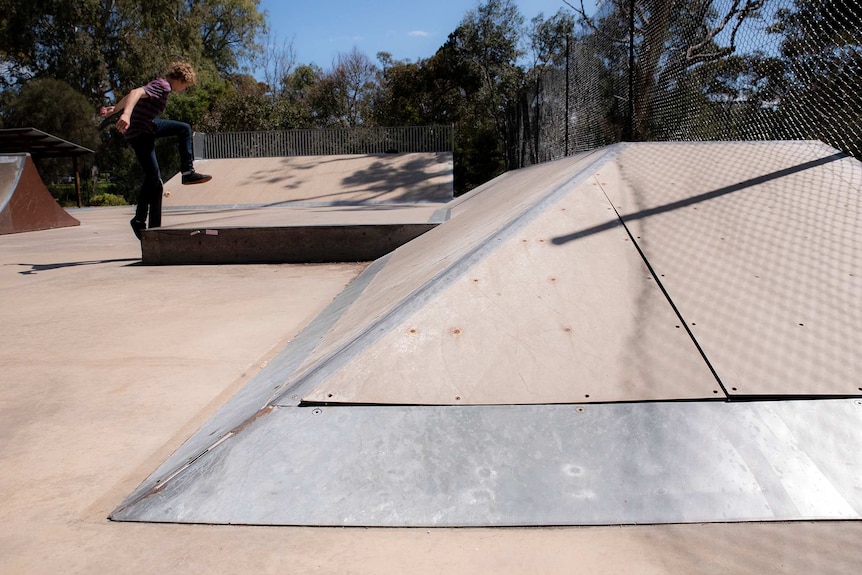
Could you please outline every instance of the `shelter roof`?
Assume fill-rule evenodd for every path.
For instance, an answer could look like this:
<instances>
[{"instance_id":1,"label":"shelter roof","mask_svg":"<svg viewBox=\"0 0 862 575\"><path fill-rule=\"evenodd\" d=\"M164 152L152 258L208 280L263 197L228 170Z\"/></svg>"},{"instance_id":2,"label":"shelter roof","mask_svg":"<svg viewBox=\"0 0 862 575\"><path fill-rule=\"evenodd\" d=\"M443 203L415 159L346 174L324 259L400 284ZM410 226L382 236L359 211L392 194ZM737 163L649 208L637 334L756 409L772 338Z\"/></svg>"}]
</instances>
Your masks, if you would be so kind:
<instances>
[{"instance_id":1,"label":"shelter roof","mask_svg":"<svg viewBox=\"0 0 862 575\"><path fill-rule=\"evenodd\" d=\"M68 141L34 128L14 128L10 129L0 129L0 154L21 153L28 153L35 158L51 158L78 157L95 153L93 150Z\"/></svg>"}]
</instances>

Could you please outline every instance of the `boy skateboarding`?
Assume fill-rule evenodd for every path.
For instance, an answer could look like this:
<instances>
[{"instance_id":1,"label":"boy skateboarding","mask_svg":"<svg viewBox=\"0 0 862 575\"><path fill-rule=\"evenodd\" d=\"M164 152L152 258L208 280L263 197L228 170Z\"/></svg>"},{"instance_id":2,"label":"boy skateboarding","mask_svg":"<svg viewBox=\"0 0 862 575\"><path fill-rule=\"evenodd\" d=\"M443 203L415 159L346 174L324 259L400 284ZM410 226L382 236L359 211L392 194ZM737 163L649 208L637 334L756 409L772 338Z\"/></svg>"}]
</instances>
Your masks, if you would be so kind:
<instances>
[{"instance_id":1,"label":"boy skateboarding","mask_svg":"<svg viewBox=\"0 0 862 575\"><path fill-rule=\"evenodd\" d=\"M144 173L144 178L139 197L135 215L130 223L137 238L141 239L143 229L161 226L161 204L163 189L160 171L155 152L155 138L177 136L178 149L181 163L182 183L186 185L208 182L212 177L194 171L191 126L182 122L162 119L158 117L164 110L170 94L174 92L180 93L196 82L196 74L192 66L184 62L173 62L163 78L158 78L145 85L132 90L114 106L101 107L99 114L103 119L120 113L116 126L133 150Z\"/></svg>"}]
</instances>

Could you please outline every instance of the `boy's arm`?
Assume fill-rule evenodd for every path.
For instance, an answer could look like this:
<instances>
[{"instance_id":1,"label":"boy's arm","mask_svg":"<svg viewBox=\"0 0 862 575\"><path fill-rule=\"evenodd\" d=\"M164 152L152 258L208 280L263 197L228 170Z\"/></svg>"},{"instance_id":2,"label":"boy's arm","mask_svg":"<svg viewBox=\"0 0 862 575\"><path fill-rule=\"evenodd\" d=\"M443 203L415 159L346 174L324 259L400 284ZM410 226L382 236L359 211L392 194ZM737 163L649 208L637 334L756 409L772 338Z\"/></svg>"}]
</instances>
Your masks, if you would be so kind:
<instances>
[{"instance_id":1,"label":"boy's arm","mask_svg":"<svg viewBox=\"0 0 862 575\"><path fill-rule=\"evenodd\" d=\"M114 106L102 107L99 114L103 117L114 115L122 110L122 114L117 122L117 128L122 134L126 131L129 125L132 112L135 106L140 99L149 97L145 90L141 86L132 90L116 104Z\"/></svg>"}]
</instances>

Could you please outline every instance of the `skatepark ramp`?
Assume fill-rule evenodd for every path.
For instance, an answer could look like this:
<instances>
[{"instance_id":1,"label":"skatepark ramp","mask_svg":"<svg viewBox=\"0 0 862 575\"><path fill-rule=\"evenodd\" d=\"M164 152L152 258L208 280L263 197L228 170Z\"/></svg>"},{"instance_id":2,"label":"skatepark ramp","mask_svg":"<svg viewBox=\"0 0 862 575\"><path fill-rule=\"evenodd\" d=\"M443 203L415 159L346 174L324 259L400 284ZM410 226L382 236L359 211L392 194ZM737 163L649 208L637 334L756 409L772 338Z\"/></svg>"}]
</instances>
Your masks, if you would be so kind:
<instances>
[{"instance_id":1,"label":"skatepark ramp","mask_svg":"<svg viewBox=\"0 0 862 575\"><path fill-rule=\"evenodd\" d=\"M162 227L145 231L142 245L143 261L149 264L240 263L297 263L353 261L372 261L426 232L446 219L446 204L453 199L453 157L451 152L417 152L409 153L233 158L198 160L197 170L214 176L212 182L195 186L183 186L178 175L164 185Z\"/></svg>"},{"instance_id":2,"label":"skatepark ramp","mask_svg":"<svg viewBox=\"0 0 862 575\"><path fill-rule=\"evenodd\" d=\"M447 204L448 220L371 264L337 299L114 511L113 520L228 524L368 526L523 526L862 519L862 359L857 352L862 344L862 163L818 142L653 143L620 144L508 173Z\"/></svg>"},{"instance_id":3,"label":"skatepark ramp","mask_svg":"<svg viewBox=\"0 0 862 575\"><path fill-rule=\"evenodd\" d=\"M59 206L41 179L29 154L0 154L0 235L81 225L78 221Z\"/></svg>"}]
</instances>

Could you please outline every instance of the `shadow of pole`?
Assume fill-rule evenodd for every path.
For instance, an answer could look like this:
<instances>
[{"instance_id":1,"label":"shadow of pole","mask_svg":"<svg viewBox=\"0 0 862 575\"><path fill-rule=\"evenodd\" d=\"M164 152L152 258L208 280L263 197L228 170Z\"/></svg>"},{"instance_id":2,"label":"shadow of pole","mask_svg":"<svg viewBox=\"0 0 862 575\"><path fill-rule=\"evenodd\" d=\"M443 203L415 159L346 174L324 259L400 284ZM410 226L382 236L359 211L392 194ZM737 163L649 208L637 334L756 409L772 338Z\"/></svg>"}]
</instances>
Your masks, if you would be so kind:
<instances>
[{"instance_id":1,"label":"shadow of pole","mask_svg":"<svg viewBox=\"0 0 862 575\"><path fill-rule=\"evenodd\" d=\"M29 267L30 269L18 272L22 275L30 275L35 274L41 271L47 271L59 269L89 265L130 262L140 263L140 258L126 258L122 259L96 260L89 261L71 262L48 264L17 264L21 266Z\"/></svg>"},{"instance_id":2,"label":"shadow of pole","mask_svg":"<svg viewBox=\"0 0 862 575\"><path fill-rule=\"evenodd\" d=\"M761 184L833 162L850 157L848 153L841 152L767 174L715 190L663 205L622 216L615 220L563 236L557 237L551 240L553 244L560 245L612 229L622 223L638 220L690 206L743 190Z\"/></svg>"}]
</instances>

